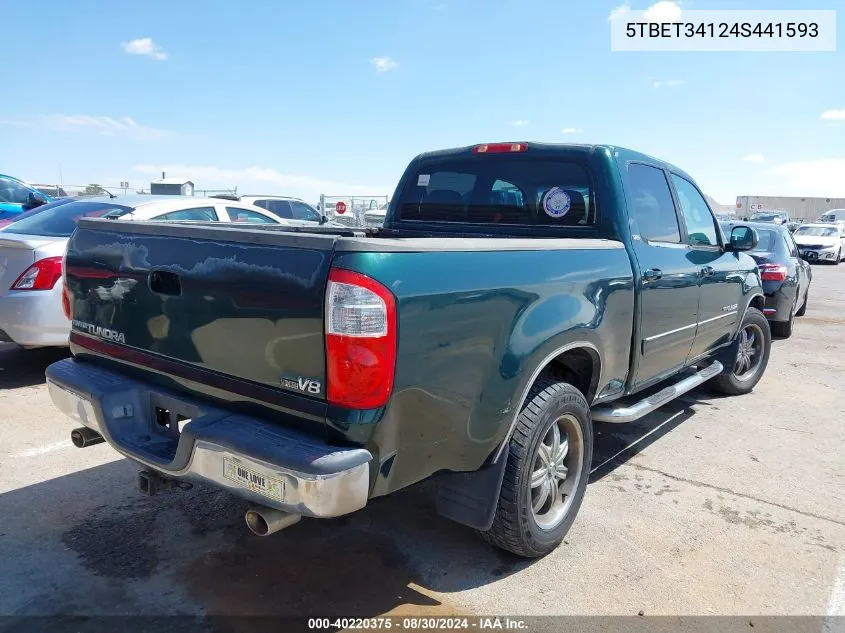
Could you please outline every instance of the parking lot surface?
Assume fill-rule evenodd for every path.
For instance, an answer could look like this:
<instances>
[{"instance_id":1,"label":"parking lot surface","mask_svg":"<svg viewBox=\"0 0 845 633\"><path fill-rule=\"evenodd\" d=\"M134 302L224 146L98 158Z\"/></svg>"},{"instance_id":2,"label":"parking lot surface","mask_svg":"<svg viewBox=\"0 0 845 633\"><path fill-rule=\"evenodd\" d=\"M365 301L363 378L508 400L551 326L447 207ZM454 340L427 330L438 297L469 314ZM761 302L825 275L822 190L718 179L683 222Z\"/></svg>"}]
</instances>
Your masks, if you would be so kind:
<instances>
[{"instance_id":1,"label":"parking lot surface","mask_svg":"<svg viewBox=\"0 0 845 633\"><path fill-rule=\"evenodd\" d=\"M243 522L246 504L223 493L200 488L145 497L136 492L136 468L105 444L76 450L68 440L72 424L52 407L43 380L44 367L67 354L57 350L0 349L0 614L178 614L366 616L385 614L668 614L845 615L845 266L815 266L807 316L798 319L792 339L775 341L767 373L752 395L725 399L700 389L631 425L598 425L593 476L581 511L564 545L543 560L527 562L489 548L469 530L436 515L429 485L424 484L374 502L357 514L330 521L305 520L269 538L253 537Z\"/></svg>"}]
</instances>

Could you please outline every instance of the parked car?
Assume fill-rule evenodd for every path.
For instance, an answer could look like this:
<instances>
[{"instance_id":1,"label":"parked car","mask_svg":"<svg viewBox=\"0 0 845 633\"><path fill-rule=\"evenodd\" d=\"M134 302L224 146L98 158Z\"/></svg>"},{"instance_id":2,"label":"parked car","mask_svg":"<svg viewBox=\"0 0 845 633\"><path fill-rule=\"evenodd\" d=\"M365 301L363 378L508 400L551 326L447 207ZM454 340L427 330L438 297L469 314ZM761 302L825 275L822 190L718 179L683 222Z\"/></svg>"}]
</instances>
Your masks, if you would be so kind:
<instances>
[{"instance_id":1,"label":"parked car","mask_svg":"<svg viewBox=\"0 0 845 633\"><path fill-rule=\"evenodd\" d=\"M0 221L4 220L39 206L53 201L53 198L40 192L23 181L7 175L0 174Z\"/></svg>"},{"instance_id":2,"label":"parked car","mask_svg":"<svg viewBox=\"0 0 845 633\"><path fill-rule=\"evenodd\" d=\"M817 221L819 223L845 223L845 209L830 209L819 217Z\"/></svg>"},{"instance_id":3,"label":"parked car","mask_svg":"<svg viewBox=\"0 0 845 633\"><path fill-rule=\"evenodd\" d=\"M748 221L781 224L787 225L792 221L789 213L784 211L777 211L775 212L767 211L765 212L760 212L752 214Z\"/></svg>"},{"instance_id":4,"label":"parked car","mask_svg":"<svg viewBox=\"0 0 845 633\"><path fill-rule=\"evenodd\" d=\"M20 220L61 205L74 201L74 198L61 198L21 213L9 216L5 219L0 220L0 232L6 226Z\"/></svg>"},{"instance_id":5,"label":"parked car","mask_svg":"<svg viewBox=\"0 0 845 633\"><path fill-rule=\"evenodd\" d=\"M637 419L706 382L725 394L748 394L763 376L770 354L770 326L761 311L766 302L756 263L748 254L758 241L753 228L736 225L726 240L696 183L678 168L634 151L608 146L501 143L422 154L409 164L389 205L385 225L372 238L337 229L267 231L200 226L148 225L83 218L68 243L65 272L73 356L46 369L53 403L80 425L71 435L77 447L104 440L142 467L138 487L149 494L189 482L206 482L254 502L245 519L254 533L266 535L308 517L334 517L360 510L370 500L434 476L439 513L480 531L491 544L526 557L543 556L560 544L580 508L591 467L594 420L621 423Z\"/></svg>"},{"instance_id":6,"label":"parked car","mask_svg":"<svg viewBox=\"0 0 845 633\"><path fill-rule=\"evenodd\" d=\"M385 220L387 212L387 206L386 204L378 208L364 212L364 225L370 227L382 227Z\"/></svg>"},{"instance_id":7,"label":"parked car","mask_svg":"<svg viewBox=\"0 0 845 633\"><path fill-rule=\"evenodd\" d=\"M812 268L800 255L795 241L785 225L774 225L769 223L747 224L757 232L759 241L756 247L748 252L758 264L766 300L762 311L769 321L773 334L785 338L791 337L795 317L805 315L812 278ZM728 233L739 223L731 222L722 224L724 230Z\"/></svg>"},{"instance_id":8,"label":"parked car","mask_svg":"<svg viewBox=\"0 0 845 633\"><path fill-rule=\"evenodd\" d=\"M315 225L331 225L327 217L323 215L313 207L300 199L282 196L269 196L247 195L243 196L223 195L212 196L213 198L238 201L265 209L282 218L286 219L290 223L304 226Z\"/></svg>"},{"instance_id":9,"label":"parked car","mask_svg":"<svg viewBox=\"0 0 845 633\"><path fill-rule=\"evenodd\" d=\"M837 266L845 255L845 227L833 222L824 223L805 224L798 228L793 234L801 256L811 262L827 261Z\"/></svg>"},{"instance_id":10,"label":"parked car","mask_svg":"<svg viewBox=\"0 0 845 633\"><path fill-rule=\"evenodd\" d=\"M62 296L61 263L68 239L81 217L103 217L115 220L130 220L226 222L277 225L287 222L262 209L241 203L191 197L142 195L118 197L100 196L78 200L58 201L30 211L29 216L18 220L0 230L0 342L12 342L25 347L67 346L71 324L62 312Z\"/></svg>"}]
</instances>

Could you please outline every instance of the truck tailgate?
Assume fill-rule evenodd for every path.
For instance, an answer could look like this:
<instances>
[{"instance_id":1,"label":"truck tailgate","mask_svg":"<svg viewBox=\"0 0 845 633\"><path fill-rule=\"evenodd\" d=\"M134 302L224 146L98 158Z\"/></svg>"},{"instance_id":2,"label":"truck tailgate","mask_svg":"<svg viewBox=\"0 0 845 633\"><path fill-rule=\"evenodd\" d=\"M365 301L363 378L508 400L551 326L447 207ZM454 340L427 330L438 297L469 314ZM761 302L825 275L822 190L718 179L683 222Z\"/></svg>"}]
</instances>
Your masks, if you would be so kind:
<instances>
[{"instance_id":1,"label":"truck tailgate","mask_svg":"<svg viewBox=\"0 0 845 633\"><path fill-rule=\"evenodd\" d=\"M319 401L325 401L325 347L323 325L324 295L335 239L332 235L293 234L276 231L246 231L234 228L83 219L68 243L65 272L73 310L72 339L85 348L85 343L140 350L165 358L165 366L173 367L173 361L251 383L280 392L286 392Z\"/></svg>"}]
</instances>

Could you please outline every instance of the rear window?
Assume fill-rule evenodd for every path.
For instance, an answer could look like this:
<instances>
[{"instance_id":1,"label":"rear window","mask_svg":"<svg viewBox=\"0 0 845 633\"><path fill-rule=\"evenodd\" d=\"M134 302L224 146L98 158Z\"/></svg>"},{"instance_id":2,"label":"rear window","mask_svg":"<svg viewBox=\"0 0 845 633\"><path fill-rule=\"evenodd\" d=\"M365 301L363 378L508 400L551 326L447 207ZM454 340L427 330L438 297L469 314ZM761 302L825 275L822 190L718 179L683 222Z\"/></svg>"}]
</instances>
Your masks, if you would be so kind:
<instances>
[{"instance_id":1,"label":"rear window","mask_svg":"<svg viewBox=\"0 0 845 633\"><path fill-rule=\"evenodd\" d=\"M23 218L15 222L4 229L4 233L9 233L46 236L53 237L69 237L75 229L78 220L82 217L119 217L132 211L132 207L99 202L78 201L54 206L50 205L34 210L38 212L29 217Z\"/></svg>"},{"instance_id":2,"label":"rear window","mask_svg":"<svg viewBox=\"0 0 845 633\"><path fill-rule=\"evenodd\" d=\"M757 229L758 239L758 244L753 250L757 252L767 252L772 253L778 251L778 234L774 231Z\"/></svg>"},{"instance_id":3,"label":"rear window","mask_svg":"<svg viewBox=\"0 0 845 633\"><path fill-rule=\"evenodd\" d=\"M398 205L398 217L399 221L530 226L538 225L562 227L593 226L596 221L595 202L589 174L581 165L565 161L530 159L485 159L487 158L430 163L422 166L407 180Z\"/></svg>"}]
</instances>

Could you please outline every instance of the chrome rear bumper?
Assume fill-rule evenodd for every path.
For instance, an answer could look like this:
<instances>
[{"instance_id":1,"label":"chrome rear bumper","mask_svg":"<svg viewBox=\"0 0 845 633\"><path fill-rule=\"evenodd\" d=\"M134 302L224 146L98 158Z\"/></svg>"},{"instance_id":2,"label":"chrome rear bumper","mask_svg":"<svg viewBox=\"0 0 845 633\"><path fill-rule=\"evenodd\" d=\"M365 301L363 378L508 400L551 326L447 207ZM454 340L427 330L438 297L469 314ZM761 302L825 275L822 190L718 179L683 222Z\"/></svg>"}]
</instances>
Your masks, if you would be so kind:
<instances>
[{"instance_id":1,"label":"chrome rear bumper","mask_svg":"<svg viewBox=\"0 0 845 633\"><path fill-rule=\"evenodd\" d=\"M231 412L145 384L88 363L67 359L50 365L47 370L47 386L54 404L67 416L102 435L111 446L127 457L167 478L214 485L235 495L269 507L304 516L328 518L348 514L364 507L368 501L370 452L360 448L342 449L327 445L309 436L261 419ZM187 419L182 426L162 426L155 413L156 402Z\"/></svg>"}]
</instances>

